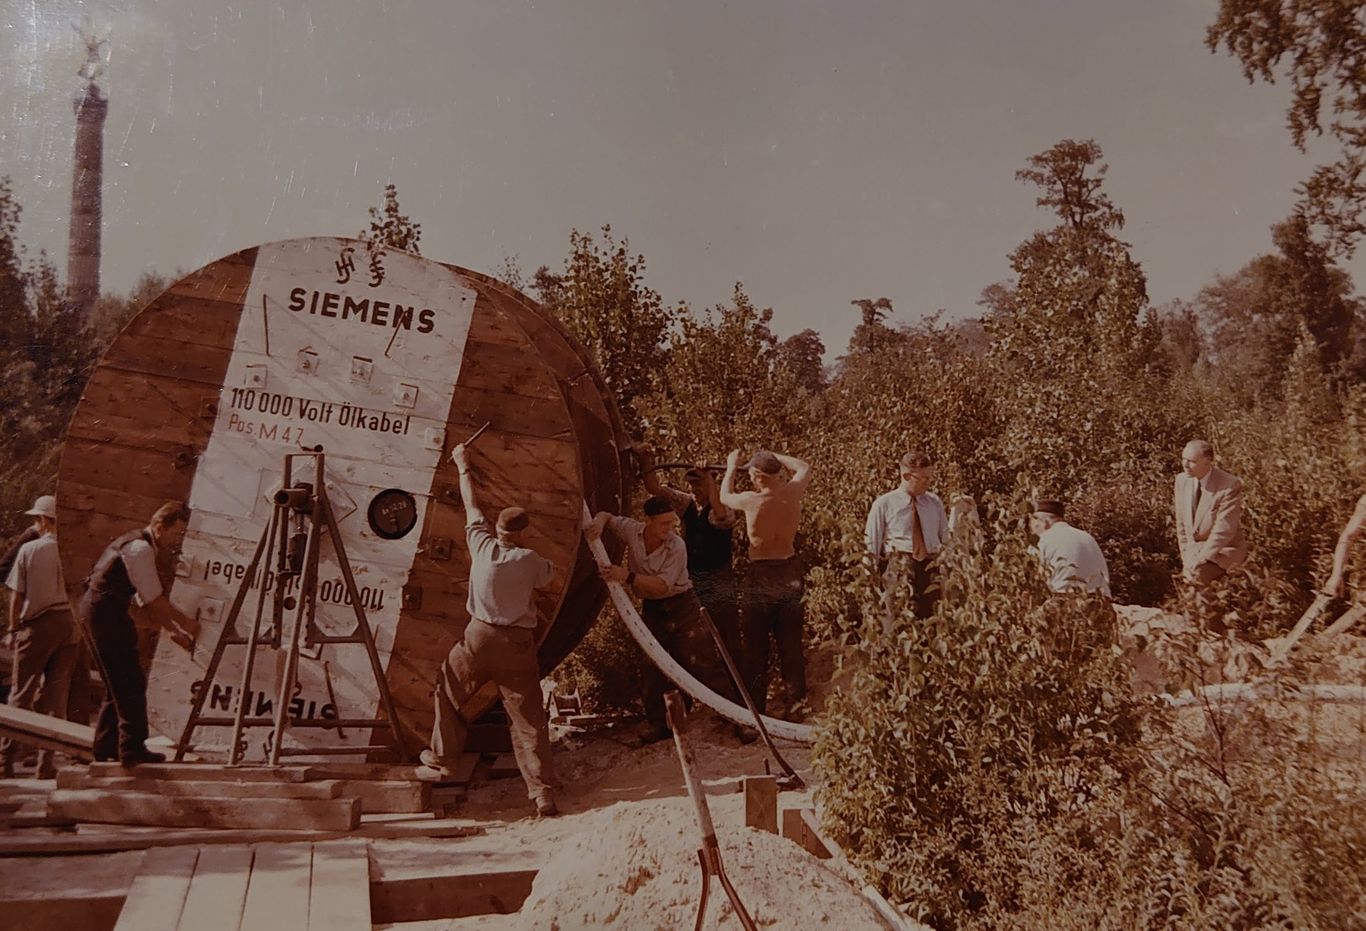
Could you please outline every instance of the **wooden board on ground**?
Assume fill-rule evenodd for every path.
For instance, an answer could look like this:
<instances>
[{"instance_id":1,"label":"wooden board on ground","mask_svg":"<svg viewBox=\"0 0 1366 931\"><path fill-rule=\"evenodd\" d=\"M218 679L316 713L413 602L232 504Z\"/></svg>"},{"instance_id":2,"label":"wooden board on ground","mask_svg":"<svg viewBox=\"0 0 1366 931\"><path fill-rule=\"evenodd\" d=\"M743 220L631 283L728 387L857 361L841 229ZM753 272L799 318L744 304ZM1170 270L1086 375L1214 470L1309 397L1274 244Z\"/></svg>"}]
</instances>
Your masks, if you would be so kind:
<instances>
[{"instance_id":1,"label":"wooden board on ground","mask_svg":"<svg viewBox=\"0 0 1366 931\"><path fill-rule=\"evenodd\" d=\"M312 865L312 845L305 843L268 843L254 846L251 871L241 923L242 931L299 931L308 927Z\"/></svg>"},{"instance_id":2,"label":"wooden board on ground","mask_svg":"<svg viewBox=\"0 0 1366 931\"><path fill-rule=\"evenodd\" d=\"M384 856L373 856L372 917L376 924L466 917L484 914L508 914L518 911L528 895L544 857L536 853L468 850L445 852L437 859L429 850L414 848L410 850L391 850Z\"/></svg>"},{"instance_id":3,"label":"wooden board on ground","mask_svg":"<svg viewBox=\"0 0 1366 931\"><path fill-rule=\"evenodd\" d=\"M159 830L113 826L91 829L88 825L76 834L0 837L0 857L60 856L110 853L186 845L250 844L272 842L312 842L349 837L380 839L449 839L486 834L487 826L467 819L439 818L414 818L397 821L376 821L362 824L353 831L248 829L167 829Z\"/></svg>"},{"instance_id":4,"label":"wooden board on ground","mask_svg":"<svg viewBox=\"0 0 1366 931\"><path fill-rule=\"evenodd\" d=\"M348 839L316 843L313 848L313 866L307 931L371 931L372 909L370 894L370 864L366 841Z\"/></svg>"},{"instance_id":5,"label":"wooden board on ground","mask_svg":"<svg viewBox=\"0 0 1366 931\"><path fill-rule=\"evenodd\" d=\"M131 792L116 790L59 790L53 792L48 801L48 815L86 822L177 827L204 827L350 831L359 825L360 805L357 799L242 799L167 797L145 792Z\"/></svg>"},{"instance_id":6,"label":"wooden board on ground","mask_svg":"<svg viewBox=\"0 0 1366 931\"><path fill-rule=\"evenodd\" d=\"M304 931L311 927L368 929L372 922L432 921L485 914L511 914L521 908L543 859L531 851L512 852L418 842L380 841L372 843L345 841L348 846L336 851L334 842L272 845L277 853L267 855L265 845L198 848L194 845L110 856L11 861L0 876L0 927L112 929L124 909L122 929L199 929L203 927L239 927L235 923L189 924L208 898L240 927L259 930L257 897L276 904L270 917L290 918L264 927ZM333 917L320 911L335 904L350 923L326 924ZM304 906L312 913L313 925L297 916Z\"/></svg>"},{"instance_id":7,"label":"wooden board on ground","mask_svg":"<svg viewBox=\"0 0 1366 931\"><path fill-rule=\"evenodd\" d=\"M145 854L142 865L129 888L114 931L177 931L199 854L198 848L191 847L152 849Z\"/></svg>"},{"instance_id":8,"label":"wooden board on ground","mask_svg":"<svg viewBox=\"0 0 1366 931\"><path fill-rule=\"evenodd\" d=\"M178 927L187 931L238 931L249 881L253 854L252 848L245 846L204 847L200 851L186 896Z\"/></svg>"},{"instance_id":9,"label":"wooden board on ground","mask_svg":"<svg viewBox=\"0 0 1366 931\"><path fill-rule=\"evenodd\" d=\"M833 855L832 850L819 830L813 809L808 808L787 808L782 810L782 836L793 841L819 859L830 859Z\"/></svg>"},{"instance_id":10,"label":"wooden board on ground","mask_svg":"<svg viewBox=\"0 0 1366 931\"><path fill-rule=\"evenodd\" d=\"M334 799L353 795L341 791L344 784L338 780L325 780L309 782L233 782L222 780L193 780L142 778L138 775L140 768L125 771L133 775L112 777L94 776L79 768L69 768L58 772L56 788L65 790L95 789L146 792L166 796L216 798Z\"/></svg>"},{"instance_id":11,"label":"wooden board on ground","mask_svg":"<svg viewBox=\"0 0 1366 931\"><path fill-rule=\"evenodd\" d=\"M743 777L742 783L745 800L745 823L747 827L772 833L778 833L778 788L776 775Z\"/></svg>"},{"instance_id":12,"label":"wooden board on ground","mask_svg":"<svg viewBox=\"0 0 1366 931\"><path fill-rule=\"evenodd\" d=\"M206 763L149 763L130 768L111 762L98 762L89 764L88 775L95 777L130 777L165 780L244 782L305 782L317 777L310 766L234 766Z\"/></svg>"},{"instance_id":13,"label":"wooden board on ground","mask_svg":"<svg viewBox=\"0 0 1366 931\"><path fill-rule=\"evenodd\" d=\"M28 745L67 752L82 758L90 758L93 753L94 728L35 712L6 705L0 705L0 735L16 739Z\"/></svg>"},{"instance_id":14,"label":"wooden board on ground","mask_svg":"<svg viewBox=\"0 0 1366 931\"><path fill-rule=\"evenodd\" d=\"M427 811L430 807L431 785L415 778L404 780L337 780L341 797L357 798L360 802L362 814L392 813L415 813Z\"/></svg>"}]
</instances>

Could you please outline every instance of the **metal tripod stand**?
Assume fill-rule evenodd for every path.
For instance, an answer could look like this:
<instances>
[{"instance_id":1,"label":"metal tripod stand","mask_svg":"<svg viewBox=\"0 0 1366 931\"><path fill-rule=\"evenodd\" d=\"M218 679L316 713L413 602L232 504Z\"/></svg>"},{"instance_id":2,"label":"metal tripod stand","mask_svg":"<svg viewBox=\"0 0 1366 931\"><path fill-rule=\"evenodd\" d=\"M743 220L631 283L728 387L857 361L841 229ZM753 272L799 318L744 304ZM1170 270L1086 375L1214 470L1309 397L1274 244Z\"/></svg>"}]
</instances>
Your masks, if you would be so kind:
<instances>
[{"instance_id":1,"label":"metal tripod stand","mask_svg":"<svg viewBox=\"0 0 1366 931\"><path fill-rule=\"evenodd\" d=\"M200 688L195 694L174 758L179 762L190 748L193 733L197 727L232 727L228 764L238 765L245 750L244 729L251 727L273 727L269 750L269 765L278 765L281 756L361 754L392 749L386 745L284 748L284 734L289 727L346 728L388 728L401 761L406 758L392 698L375 643L335 519L325 483L325 458L320 446L314 451L284 454L282 487L274 495L271 517L233 600ZM303 648L317 648L329 644L362 644L366 648L385 718L290 719L289 704L297 685L299 654ZM318 628L316 620L320 548L324 529L329 537L357 623L349 633L329 635ZM287 612L290 622L273 717L248 714L251 681L258 646L281 648ZM202 710L227 647L247 647L233 715L206 715ZM236 625L252 585L259 585L250 633L243 637ZM268 584L262 566L265 554L275 564L269 628L263 632ZM294 481L295 459L312 459L313 482ZM297 581L297 596L290 591Z\"/></svg>"}]
</instances>

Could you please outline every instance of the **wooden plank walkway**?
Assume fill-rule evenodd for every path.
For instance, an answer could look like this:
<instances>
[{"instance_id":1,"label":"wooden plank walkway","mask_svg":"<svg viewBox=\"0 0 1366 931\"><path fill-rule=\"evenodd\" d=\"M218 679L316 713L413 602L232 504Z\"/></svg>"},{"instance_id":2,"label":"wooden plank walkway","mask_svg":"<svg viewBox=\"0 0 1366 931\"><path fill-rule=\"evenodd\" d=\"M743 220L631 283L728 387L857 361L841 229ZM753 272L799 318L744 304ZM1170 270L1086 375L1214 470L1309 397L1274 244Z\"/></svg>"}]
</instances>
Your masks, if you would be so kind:
<instances>
[{"instance_id":1,"label":"wooden plank walkway","mask_svg":"<svg viewBox=\"0 0 1366 931\"><path fill-rule=\"evenodd\" d=\"M180 847L149 850L129 890L114 931L368 931L372 927L368 848L364 840L340 840L315 843L268 843L249 846Z\"/></svg>"}]
</instances>

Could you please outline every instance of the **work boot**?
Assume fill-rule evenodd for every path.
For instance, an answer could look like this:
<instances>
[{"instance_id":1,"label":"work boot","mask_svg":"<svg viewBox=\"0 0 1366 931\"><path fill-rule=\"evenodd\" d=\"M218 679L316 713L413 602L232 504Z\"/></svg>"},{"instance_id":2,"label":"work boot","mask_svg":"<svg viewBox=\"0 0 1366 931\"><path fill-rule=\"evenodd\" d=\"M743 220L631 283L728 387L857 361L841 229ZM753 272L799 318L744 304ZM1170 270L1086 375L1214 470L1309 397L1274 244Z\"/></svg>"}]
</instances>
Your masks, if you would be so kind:
<instances>
[{"instance_id":1,"label":"work boot","mask_svg":"<svg viewBox=\"0 0 1366 931\"><path fill-rule=\"evenodd\" d=\"M420 766L416 767L415 773L418 778L424 781L446 781L453 775L453 770L442 761L432 749L423 749L420 754Z\"/></svg>"},{"instance_id":2,"label":"work boot","mask_svg":"<svg viewBox=\"0 0 1366 931\"><path fill-rule=\"evenodd\" d=\"M561 814L554 800L550 795L542 795L535 800L537 815L540 818L554 817Z\"/></svg>"},{"instance_id":3,"label":"work boot","mask_svg":"<svg viewBox=\"0 0 1366 931\"><path fill-rule=\"evenodd\" d=\"M120 754L119 762L124 767L133 767L137 765L163 763L166 759L165 755L147 749L143 747L125 751Z\"/></svg>"}]
</instances>

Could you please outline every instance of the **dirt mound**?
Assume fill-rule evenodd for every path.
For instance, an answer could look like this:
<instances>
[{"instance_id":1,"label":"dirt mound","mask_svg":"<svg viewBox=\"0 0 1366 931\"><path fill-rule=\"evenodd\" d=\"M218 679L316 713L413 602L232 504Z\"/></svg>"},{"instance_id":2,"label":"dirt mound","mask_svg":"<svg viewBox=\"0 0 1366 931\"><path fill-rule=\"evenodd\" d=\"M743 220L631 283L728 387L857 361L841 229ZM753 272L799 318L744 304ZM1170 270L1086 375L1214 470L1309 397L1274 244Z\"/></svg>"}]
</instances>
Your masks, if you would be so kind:
<instances>
[{"instance_id":1,"label":"dirt mound","mask_svg":"<svg viewBox=\"0 0 1366 931\"><path fill-rule=\"evenodd\" d=\"M699 840L695 811L688 799L682 798L662 803L619 803L601 812L540 871L521 912L522 926L535 931L576 931L603 928L669 931L693 927L701 889L701 871L697 856ZM794 843L774 834L718 823L718 837L726 873L758 927L769 929L839 928L843 931L884 931L885 927L867 901L848 883ZM713 878L707 908L706 929L740 927L722 888Z\"/></svg>"}]
</instances>

